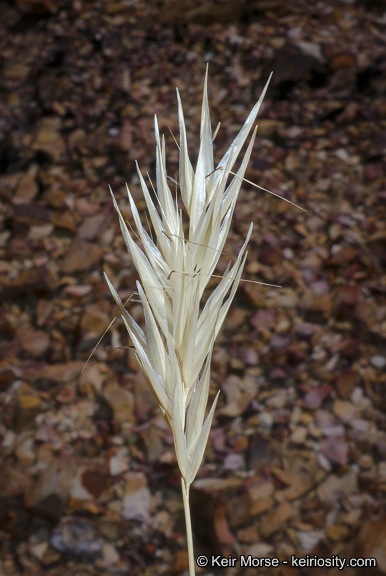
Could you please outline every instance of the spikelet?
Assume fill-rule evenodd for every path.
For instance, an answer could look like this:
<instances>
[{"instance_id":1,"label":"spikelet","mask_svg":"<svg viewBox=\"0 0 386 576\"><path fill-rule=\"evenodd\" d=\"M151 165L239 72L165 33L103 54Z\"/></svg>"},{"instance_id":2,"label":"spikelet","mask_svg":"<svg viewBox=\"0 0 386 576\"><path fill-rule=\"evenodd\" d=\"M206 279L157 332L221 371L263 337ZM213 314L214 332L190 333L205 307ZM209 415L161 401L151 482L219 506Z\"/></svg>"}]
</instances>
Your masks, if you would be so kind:
<instances>
[{"instance_id":1,"label":"spikelet","mask_svg":"<svg viewBox=\"0 0 386 576\"><path fill-rule=\"evenodd\" d=\"M218 393L206 417L210 380L210 366L214 343L236 291L246 258L246 247L252 232L251 225L244 243L233 266L228 266L221 281L202 306L203 293L214 271L226 241L239 191L252 150L256 133L255 129L237 173L232 177L232 169L259 112L269 81L238 134L215 169L213 157L212 134L208 102L206 73L202 103L199 152L195 171L190 162L181 100L177 89L179 129L180 133L179 158L179 189L189 224L185 237L182 213L173 197L168 184L165 142L159 133L157 118L155 117L157 210L137 164L137 171L156 239L155 243L143 226L131 193L127 187L130 207L143 249L136 244L112 195L127 249L140 277L137 283L137 291L143 307L146 331L141 328L126 310L110 280L106 279L133 344L138 362L153 389L162 412L172 430L178 463L187 491L194 479L202 461L218 397Z\"/></svg>"}]
</instances>

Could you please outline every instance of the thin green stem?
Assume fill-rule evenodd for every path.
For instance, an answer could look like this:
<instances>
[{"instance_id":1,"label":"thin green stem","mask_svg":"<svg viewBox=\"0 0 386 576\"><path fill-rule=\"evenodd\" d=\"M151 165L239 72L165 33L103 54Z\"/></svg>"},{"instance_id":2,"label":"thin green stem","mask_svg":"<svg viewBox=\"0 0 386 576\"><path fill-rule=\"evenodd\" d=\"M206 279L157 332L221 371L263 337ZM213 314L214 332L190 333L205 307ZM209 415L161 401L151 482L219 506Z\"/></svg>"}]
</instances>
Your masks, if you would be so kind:
<instances>
[{"instance_id":1,"label":"thin green stem","mask_svg":"<svg viewBox=\"0 0 386 576\"><path fill-rule=\"evenodd\" d=\"M195 576L195 568L194 553L193 540L191 518L190 512L189 495L190 485L186 485L183 477L181 477L182 491L184 508L186 527L187 540L187 544L189 564L189 576Z\"/></svg>"}]
</instances>

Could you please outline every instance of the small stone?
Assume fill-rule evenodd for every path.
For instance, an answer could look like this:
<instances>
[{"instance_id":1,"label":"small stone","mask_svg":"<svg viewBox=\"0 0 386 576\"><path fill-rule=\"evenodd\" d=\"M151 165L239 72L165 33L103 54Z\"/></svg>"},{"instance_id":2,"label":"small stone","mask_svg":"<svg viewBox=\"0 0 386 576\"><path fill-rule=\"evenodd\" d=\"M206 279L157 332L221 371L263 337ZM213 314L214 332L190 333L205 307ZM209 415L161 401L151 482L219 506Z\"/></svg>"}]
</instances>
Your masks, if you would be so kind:
<instances>
[{"instance_id":1,"label":"small stone","mask_svg":"<svg viewBox=\"0 0 386 576\"><path fill-rule=\"evenodd\" d=\"M370 359L371 364L376 368L381 370L385 368L386 364L386 357L379 355L373 355Z\"/></svg>"},{"instance_id":2,"label":"small stone","mask_svg":"<svg viewBox=\"0 0 386 576\"><path fill-rule=\"evenodd\" d=\"M31 225L29 233L27 237L33 241L38 241L43 239L46 238L51 235L54 229L54 225L49 223L48 224L38 225Z\"/></svg>"},{"instance_id":3,"label":"small stone","mask_svg":"<svg viewBox=\"0 0 386 576\"><path fill-rule=\"evenodd\" d=\"M77 227L76 226L76 222L74 216L74 214L67 210L68 211L60 212L56 213L53 218L53 222L56 228L61 228L67 230L71 232L76 232Z\"/></svg>"},{"instance_id":4,"label":"small stone","mask_svg":"<svg viewBox=\"0 0 386 576\"><path fill-rule=\"evenodd\" d=\"M74 401L76 397L76 388L74 384L66 384L60 389L59 394L56 395L56 400L61 403L66 404L67 404Z\"/></svg>"},{"instance_id":5,"label":"small stone","mask_svg":"<svg viewBox=\"0 0 386 576\"><path fill-rule=\"evenodd\" d=\"M368 470L374 467L374 461L371 455L367 454L363 454L359 457L358 464L361 469Z\"/></svg>"},{"instance_id":6,"label":"small stone","mask_svg":"<svg viewBox=\"0 0 386 576\"><path fill-rule=\"evenodd\" d=\"M58 562L61 558L61 553L57 550L56 550L50 545L48 545L45 550L44 555L41 561L43 566L51 566Z\"/></svg>"},{"instance_id":7,"label":"small stone","mask_svg":"<svg viewBox=\"0 0 386 576\"><path fill-rule=\"evenodd\" d=\"M292 433L290 439L291 442L295 444L304 444L305 441L307 437L307 428L300 426L299 425Z\"/></svg>"},{"instance_id":8,"label":"small stone","mask_svg":"<svg viewBox=\"0 0 386 576\"><path fill-rule=\"evenodd\" d=\"M231 528L236 528L242 525L251 519L252 512L250 498L245 494L241 494L243 495L231 497L226 500L226 505L227 515Z\"/></svg>"},{"instance_id":9,"label":"small stone","mask_svg":"<svg viewBox=\"0 0 386 576\"><path fill-rule=\"evenodd\" d=\"M68 274L72 274L78 272L90 270L98 264L101 256L101 250L95 243L91 244L80 240L75 240L70 246L62 262L61 267L63 273Z\"/></svg>"},{"instance_id":10,"label":"small stone","mask_svg":"<svg viewBox=\"0 0 386 576\"><path fill-rule=\"evenodd\" d=\"M44 332L40 330L34 330L29 327L21 327L18 332L18 338L20 342L22 348L25 353L33 357L39 357L45 354L49 347L50 343L50 339L49 335Z\"/></svg>"},{"instance_id":11,"label":"small stone","mask_svg":"<svg viewBox=\"0 0 386 576\"><path fill-rule=\"evenodd\" d=\"M300 418L300 422L305 425L310 425L314 423L314 418L312 414L306 412L302 412Z\"/></svg>"},{"instance_id":12,"label":"small stone","mask_svg":"<svg viewBox=\"0 0 386 576\"><path fill-rule=\"evenodd\" d=\"M174 521L172 515L165 510L162 510L156 513L152 519L152 529L157 531L166 536L166 537L170 537L173 533Z\"/></svg>"},{"instance_id":13,"label":"small stone","mask_svg":"<svg viewBox=\"0 0 386 576\"><path fill-rule=\"evenodd\" d=\"M79 237L83 240L91 241L96 239L103 226L105 222L106 218L105 214L98 214L87 218L86 218L78 230Z\"/></svg>"},{"instance_id":14,"label":"small stone","mask_svg":"<svg viewBox=\"0 0 386 576\"><path fill-rule=\"evenodd\" d=\"M285 390L279 389L281 390L272 390L273 394L266 400L266 404L271 408L280 409L284 408L287 404L288 400L288 392Z\"/></svg>"},{"instance_id":15,"label":"small stone","mask_svg":"<svg viewBox=\"0 0 386 576\"><path fill-rule=\"evenodd\" d=\"M86 340L88 339L97 338L101 336L108 326L110 322L110 318L109 314L105 311L101 305L93 305L93 304L86 307L84 312L81 318L80 325L81 330L82 338Z\"/></svg>"},{"instance_id":16,"label":"small stone","mask_svg":"<svg viewBox=\"0 0 386 576\"><path fill-rule=\"evenodd\" d=\"M114 413L114 418L118 423L123 424L134 421L134 399L133 394L114 382L110 382L103 388L103 397Z\"/></svg>"},{"instance_id":17,"label":"small stone","mask_svg":"<svg viewBox=\"0 0 386 576\"><path fill-rule=\"evenodd\" d=\"M37 128L32 146L33 149L41 151L53 157L54 161L59 163L66 153L66 147L63 139L60 133L61 125L61 118L55 117L42 117L37 124Z\"/></svg>"},{"instance_id":18,"label":"small stone","mask_svg":"<svg viewBox=\"0 0 386 576\"><path fill-rule=\"evenodd\" d=\"M102 492L109 487L109 479L107 471L85 466L81 466L77 468L76 475L71 482L70 491L71 504L73 505L77 503L76 501L84 501L99 497Z\"/></svg>"},{"instance_id":19,"label":"small stone","mask_svg":"<svg viewBox=\"0 0 386 576\"><path fill-rule=\"evenodd\" d=\"M29 550L32 555L40 561L42 562L44 558L46 552L49 545L48 542L44 541L46 542L41 542L33 544L29 547Z\"/></svg>"},{"instance_id":20,"label":"small stone","mask_svg":"<svg viewBox=\"0 0 386 576\"><path fill-rule=\"evenodd\" d=\"M147 457L150 462L157 462L164 450L164 447L161 436L158 429L153 425L147 428L146 428L139 433L145 445L146 453Z\"/></svg>"},{"instance_id":21,"label":"small stone","mask_svg":"<svg viewBox=\"0 0 386 576\"><path fill-rule=\"evenodd\" d=\"M357 475L354 470L351 470L343 476L339 477L335 475L331 475L322 483L318 486L317 491L319 497L322 503L331 506L338 500L345 496L357 493L359 490L357 480Z\"/></svg>"},{"instance_id":22,"label":"small stone","mask_svg":"<svg viewBox=\"0 0 386 576\"><path fill-rule=\"evenodd\" d=\"M309 390L306 394L303 401L304 407L310 409L314 410L318 409L329 396L330 396L332 388L328 384L324 384L316 388Z\"/></svg>"},{"instance_id":23,"label":"small stone","mask_svg":"<svg viewBox=\"0 0 386 576\"><path fill-rule=\"evenodd\" d=\"M224 461L224 469L227 470L240 470L244 469L245 465L245 463L244 459L242 455L237 453L232 453L227 456L226 457Z\"/></svg>"},{"instance_id":24,"label":"small stone","mask_svg":"<svg viewBox=\"0 0 386 576\"><path fill-rule=\"evenodd\" d=\"M64 290L65 293L69 295L77 298L81 298L86 295L91 291L92 287L91 285L85 285L81 286L77 285L73 285L75 286L67 286Z\"/></svg>"},{"instance_id":25,"label":"small stone","mask_svg":"<svg viewBox=\"0 0 386 576\"><path fill-rule=\"evenodd\" d=\"M250 514L254 516L256 516L264 513L271 509L274 505L274 501L272 497L270 496L266 496L266 497L258 499L251 504L250 510Z\"/></svg>"},{"instance_id":26,"label":"small stone","mask_svg":"<svg viewBox=\"0 0 386 576\"><path fill-rule=\"evenodd\" d=\"M102 539L97 537L95 529L92 523L84 519L68 517L64 519L59 527L55 529L50 541L51 546L59 552L82 556L91 557L99 556L103 543Z\"/></svg>"},{"instance_id":27,"label":"small stone","mask_svg":"<svg viewBox=\"0 0 386 576\"><path fill-rule=\"evenodd\" d=\"M112 448L109 452L108 457L110 475L117 476L129 470L129 459L128 450L125 446L120 448Z\"/></svg>"},{"instance_id":28,"label":"small stone","mask_svg":"<svg viewBox=\"0 0 386 576\"><path fill-rule=\"evenodd\" d=\"M64 457L51 463L48 467L41 475L33 487L26 493L25 502L26 507L43 517L53 522L57 522L63 514L65 504L69 491L70 484L74 470L73 464L68 459Z\"/></svg>"},{"instance_id":29,"label":"small stone","mask_svg":"<svg viewBox=\"0 0 386 576\"><path fill-rule=\"evenodd\" d=\"M310 553L324 537L324 533L321 531L315 531L309 530L311 531L297 532L297 536L301 549L306 553Z\"/></svg>"},{"instance_id":30,"label":"small stone","mask_svg":"<svg viewBox=\"0 0 386 576\"><path fill-rule=\"evenodd\" d=\"M266 543L261 542L257 542L251 546L247 549L247 555L251 555L252 557L261 558L268 556L269 556L274 552L274 548L270 545Z\"/></svg>"},{"instance_id":31,"label":"small stone","mask_svg":"<svg viewBox=\"0 0 386 576\"><path fill-rule=\"evenodd\" d=\"M24 438L20 438L15 449L15 454L19 462L24 466L31 466L34 462L36 457L36 453L34 447L34 440L32 436L25 436Z\"/></svg>"},{"instance_id":32,"label":"small stone","mask_svg":"<svg viewBox=\"0 0 386 576\"><path fill-rule=\"evenodd\" d=\"M272 481L267 480L263 480L256 483L255 480L248 488L248 492L250 497L253 502L259 500L268 496L272 495L274 491L274 485Z\"/></svg>"},{"instance_id":33,"label":"small stone","mask_svg":"<svg viewBox=\"0 0 386 576\"><path fill-rule=\"evenodd\" d=\"M22 175L18 184L15 195L12 198L12 202L17 205L22 204L30 203L35 197L39 193L39 188L36 179L38 168L37 164L33 164L30 168L27 173Z\"/></svg>"},{"instance_id":34,"label":"small stone","mask_svg":"<svg viewBox=\"0 0 386 576\"><path fill-rule=\"evenodd\" d=\"M340 541L344 539L349 535L350 529L348 526L338 525L331 525L326 527L326 534L330 540L336 542Z\"/></svg>"},{"instance_id":35,"label":"small stone","mask_svg":"<svg viewBox=\"0 0 386 576\"><path fill-rule=\"evenodd\" d=\"M278 507L270 512L267 521L262 524L261 530L261 534L264 538L268 538L279 530L285 527L283 526L292 515L292 507L287 501L283 501L285 502L280 503Z\"/></svg>"},{"instance_id":36,"label":"small stone","mask_svg":"<svg viewBox=\"0 0 386 576\"><path fill-rule=\"evenodd\" d=\"M342 466L346 466L348 459L348 445L341 436L330 436L321 442L321 450L324 455L331 461Z\"/></svg>"},{"instance_id":37,"label":"small stone","mask_svg":"<svg viewBox=\"0 0 386 576\"><path fill-rule=\"evenodd\" d=\"M130 473L125 476L126 482L122 505L122 517L126 520L134 520L142 523L146 523L149 521L150 513L150 492L147 485L146 477L141 473Z\"/></svg>"},{"instance_id":38,"label":"small stone","mask_svg":"<svg viewBox=\"0 0 386 576\"><path fill-rule=\"evenodd\" d=\"M120 556L115 546L110 543L104 542L102 546L102 558L98 561L98 565L102 568L108 568L116 564L120 561Z\"/></svg>"},{"instance_id":39,"label":"small stone","mask_svg":"<svg viewBox=\"0 0 386 576\"><path fill-rule=\"evenodd\" d=\"M356 407L350 402L337 399L334 402L333 407L333 411L336 416L342 421L346 423L350 422L355 416L357 411Z\"/></svg>"},{"instance_id":40,"label":"small stone","mask_svg":"<svg viewBox=\"0 0 386 576\"><path fill-rule=\"evenodd\" d=\"M234 375L230 375L225 381L222 386L226 396L227 403L225 407L221 408L218 412L220 414L231 417L235 417L241 415L247 408L249 404L255 397L258 390L256 380L250 377L240 378Z\"/></svg>"},{"instance_id":41,"label":"small stone","mask_svg":"<svg viewBox=\"0 0 386 576\"><path fill-rule=\"evenodd\" d=\"M238 530L237 533L237 540L242 543L250 544L257 543L259 539L258 531L256 527L254 526L249 526L249 527L242 529Z\"/></svg>"},{"instance_id":42,"label":"small stone","mask_svg":"<svg viewBox=\"0 0 386 576\"><path fill-rule=\"evenodd\" d=\"M346 400L349 399L356 386L358 378L356 373L352 369L347 369L339 374L336 380L336 386L338 393L341 398Z\"/></svg>"},{"instance_id":43,"label":"small stone","mask_svg":"<svg viewBox=\"0 0 386 576\"><path fill-rule=\"evenodd\" d=\"M4 68L3 74L7 79L14 80L19 82L23 82L27 77L30 72L30 66L25 63L21 63L13 62L9 57L7 64Z\"/></svg>"},{"instance_id":44,"label":"small stone","mask_svg":"<svg viewBox=\"0 0 386 576\"><path fill-rule=\"evenodd\" d=\"M197 490L202 491L214 498L216 498L216 495L222 492L231 490L233 488L238 488L242 484L242 480L235 478L198 478L194 483L193 489Z\"/></svg>"},{"instance_id":45,"label":"small stone","mask_svg":"<svg viewBox=\"0 0 386 576\"><path fill-rule=\"evenodd\" d=\"M375 557L377 561L377 568L382 574L386 573L386 515L384 514L374 521L368 521L363 524L361 531L359 535L359 540L363 547L363 556L368 557Z\"/></svg>"},{"instance_id":46,"label":"small stone","mask_svg":"<svg viewBox=\"0 0 386 576\"><path fill-rule=\"evenodd\" d=\"M34 421L37 414L39 413L41 404L41 399L31 387L23 383L20 387L17 394L17 403L15 415L15 426L18 431L28 428Z\"/></svg>"}]
</instances>

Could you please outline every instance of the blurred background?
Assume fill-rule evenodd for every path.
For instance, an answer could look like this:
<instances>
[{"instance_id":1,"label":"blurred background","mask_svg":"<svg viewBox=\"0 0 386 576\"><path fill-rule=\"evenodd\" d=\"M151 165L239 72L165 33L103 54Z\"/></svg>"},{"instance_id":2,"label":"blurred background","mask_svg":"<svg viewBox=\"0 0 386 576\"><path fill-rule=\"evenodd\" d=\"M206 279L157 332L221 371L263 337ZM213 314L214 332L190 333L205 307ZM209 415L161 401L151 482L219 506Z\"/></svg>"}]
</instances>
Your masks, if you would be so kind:
<instances>
[{"instance_id":1,"label":"blurred background","mask_svg":"<svg viewBox=\"0 0 386 576\"><path fill-rule=\"evenodd\" d=\"M215 349L212 370L212 393L222 390L203 466L191 491L196 554L272 556L288 562L292 556L376 557L377 569L345 567L345 576L386 574L386 365L385 92L385 4L376 1L184 0L137 1L133 0L0 0L0 576L49 576L187 574L185 531L179 477L171 435L139 369L120 321L115 321L81 373L92 351L117 312L102 275L105 269L124 300L132 294L137 276L124 246L108 189L110 184L127 219L132 223L124 186L127 182L140 208L145 209L134 162L155 179L154 113L165 135L169 175L178 178L178 149L169 130L178 138L175 86L181 90L192 158L197 154L203 78L209 62L209 94L213 128L222 123L214 145L218 161L242 125L273 69L273 78L258 120L259 131L246 178L305 208L306 212L245 183L240 194L228 244L218 272L237 255L251 220L255 223L243 278L282 285L275 289L242 282ZM288 564L274 570L279 576L337 576L338 568L295 568ZM234 569L197 569L197 574L245 575L257 572L237 565ZM141 307L129 302L129 312L142 323Z\"/></svg>"}]
</instances>

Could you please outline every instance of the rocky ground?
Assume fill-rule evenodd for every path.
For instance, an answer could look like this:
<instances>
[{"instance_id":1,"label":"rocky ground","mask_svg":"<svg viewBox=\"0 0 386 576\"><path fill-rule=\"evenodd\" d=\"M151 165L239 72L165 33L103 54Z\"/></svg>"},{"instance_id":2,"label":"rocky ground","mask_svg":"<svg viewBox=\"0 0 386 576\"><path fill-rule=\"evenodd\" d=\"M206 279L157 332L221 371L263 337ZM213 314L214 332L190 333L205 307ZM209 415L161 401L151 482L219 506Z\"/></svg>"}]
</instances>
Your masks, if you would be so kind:
<instances>
[{"instance_id":1,"label":"rocky ground","mask_svg":"<svg viewBox=\"0 0 386 576\"><path fill-rule=\"evenodd\" d=\"M124 186L128 182L139 206L143 207L134 161L154 177L153 113L166 136L170 175L177 172L178 151L168 128L177 134L175 85L182 94L192 153L197 153L200 106L205 63L209 61L209 91L213 126L223 122L215 141L217 158L227 148L261 92L271 70L275 73L259 118L258 136L246 178L307 209L307 213L246 183L241 192L229 242L219 270L236 255L252 219L255 225L243 278L282 285L274 289L243 282L214 351L212 393L222 390L204 462L191 493L196 553L277 558L284 562L296 557L376 557L378 568L320 568L281 566L277 568L198 568L198 575L357 576L386 574L386 345L386 255L384 155L385 143L385 17L381 2L243 0L169 1L0 0L0 405L0 576L54 576L183 574L188 570L180 482L170 433L128 346L126 332L116 320L81 373L91 352L117 311L101 273L106 270L123 298L131 295L137 277L124 247L108 190L110 183L131 223ZM141 321L140 305L131 302L129 311Z\"/></svg>"}]
</instances>

